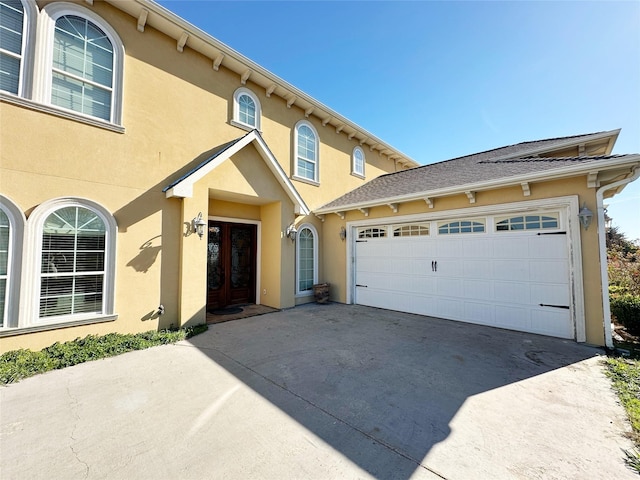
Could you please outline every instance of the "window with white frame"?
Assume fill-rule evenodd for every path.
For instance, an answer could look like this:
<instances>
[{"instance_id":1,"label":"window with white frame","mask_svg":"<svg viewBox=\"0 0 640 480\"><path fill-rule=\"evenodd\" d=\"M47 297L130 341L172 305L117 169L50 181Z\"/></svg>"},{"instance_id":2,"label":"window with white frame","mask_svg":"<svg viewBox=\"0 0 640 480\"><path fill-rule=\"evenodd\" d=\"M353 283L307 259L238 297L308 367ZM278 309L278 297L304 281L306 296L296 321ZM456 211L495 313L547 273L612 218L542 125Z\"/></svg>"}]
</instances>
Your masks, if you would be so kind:
<instances>
[{"instance_id":1,"label":"window with white frame","mask_svg":"<svg viewBox=\"0 0 640 480\"><path fill-rule=\"evenodd\" d=\"M559 228L559 213L555 212L556 213L519 215L508 217L500 217L496 218L496 231L500 232L503 231L541 230L546 229L555 229Z\"/></svg>"},{"instance_id":2,"label":"window with white frame","mask_svg":"<svg viewBox=\"0 0 640 480\"><path fill-rule=\"evenodd\" d=\"M296 242L297 248L297 253L296 257L297 269L296 294L309 293L312 289L313 285L317 283L318 243L317 230L311 225L302 225L298 231Z\"/></svg>"},{"instance_id":3,"label":"window with white frame","mask_svg":"<svg viewBox=\"0 0 640 480\"><path fill-rule=\"evenodd\" d=\"M15 95L26 96L30 93L27 87L30 83L31 70L30 65L31 60L28 53L33 46L30 37L34 30L31 25L35 18L35 3L31 0L0 0L0 91L8 92Z\"/></svg>"},{"instance_id":4,"label":"window with white frame","mask_svg":"<svg viewBox=\"0 0 640 480\"><path fill-rule=\"evenodd\" d=\"M37 78L42 83L36 87L41 101L62 109L116 124L121 124L122 86L122 76L124 51L122 43L114 29L96 14L82 6L63 2L50 4L43 8L39 30L40 63Z\"/></svg>"},{"instance_id":5,"label":"window with white frame","mask_svg":"<svg viewBox=\"0 0 640 480\"><path fill-rule=\"evenodd\" d=\"M443 222L438 223L438 235L444 235L449 234L480 233L485 231L485 224L484 220L457 220L459 221Z\"/></svg>"},{"instance_id":6,"label":"window with white frame","mask_svg":"<svg viewBox=\"0 0 640 480\"><path fill-rule=\"evenodd\" d=\"M261 116L261 108L260 103L255 94L248 89L244 88L238 88L234 94L234 113L233 118L235 122L241 126L260 130Z\"/></svg>"},{"instance_id":7,"label":"window with white frame","mask_svg":"<svg viewBox=\"0 0 640 480\"><path fill-rule=\"evenodd\" d=\"M19 307L18 302L22 263L22 248L24 229L24 215L13 202L4 196L0 194L0 328L16 327L18 323L18 315Z\"/></svg>"},{"instance_id":8,"label":"window with white frame","mask_svg":"<svg viewBox=\"0 0 640 480\"><path fill-rule=\"evenodd\" d=\"M114 300L115 240L116 225L112 216L102 207L90 201L79 199L58 199L39 206L29 219L31 240L34 245L36 262L33 283L35 303L31 321L37 319L42 322L62 321L98 317L113 313Z\"/></svg>"},{"instance_id":9,"label":"window with white frame","mask_svg":"<svg viewBox=\"0 0 640 480\"><path fill-rule=\"evenodd\" d=\"M375 226L377 227L363 227L358 229L357 233L359 239L376 238L383 238L387 236L387 227L381 227Z\"/></svg>"},{"instance_id":10,"label":"window with white frame","mask_svg":"<svg viewBox=\"0 0 640 480\"><path fill-rule=\"evenodd\" d=\"M12 230L9 218L5 212L0 206L0 327L4 327L7 323L6 313L6 309L9 287L9 260L11 257L10 247L12 246L10 241Z\"/></svg>"},{"instance_id":11,"label":"window with white frame","mask_svg":"<svg viewBox=\"0 0 640 480\"><path fill-rule=\"evenodd\" d=\"M355 147L353 151L352 158L352 174L358 176L364 177L365 167L365 158L364 151L359 147Z\"/></svg>"},{"instance_id":12,"label":"window with white frame","mask_svg":"<svg viewBox=\"0 0 640 480\"><path fill-rule=\"evenodd\" d=\"M301 121L295 126L295 176L304 179L315 182L319 182L319 172L318 155L319 145L317 132L309 122Z\"/></svg>"}]
</instances>

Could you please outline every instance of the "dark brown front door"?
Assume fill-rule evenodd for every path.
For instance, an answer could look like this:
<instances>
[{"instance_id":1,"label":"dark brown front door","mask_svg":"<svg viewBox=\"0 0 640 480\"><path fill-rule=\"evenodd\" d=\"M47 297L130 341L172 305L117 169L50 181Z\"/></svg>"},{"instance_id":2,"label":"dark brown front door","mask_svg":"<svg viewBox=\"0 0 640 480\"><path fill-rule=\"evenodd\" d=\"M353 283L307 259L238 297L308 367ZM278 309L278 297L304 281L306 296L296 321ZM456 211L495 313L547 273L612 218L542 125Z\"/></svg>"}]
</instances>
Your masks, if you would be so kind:
<instances>
[{"instance_id":1,"label":"dark brown front door","mask_svg":"<svg viewBox=\"0 0 640 480\"><path fill-rule=\"evenodd\" d=\"M232 305L255 303L256 273L256 226L254 225L208 221L207 278L207 310L212 311Z\"/></svg>"}]
</instances>

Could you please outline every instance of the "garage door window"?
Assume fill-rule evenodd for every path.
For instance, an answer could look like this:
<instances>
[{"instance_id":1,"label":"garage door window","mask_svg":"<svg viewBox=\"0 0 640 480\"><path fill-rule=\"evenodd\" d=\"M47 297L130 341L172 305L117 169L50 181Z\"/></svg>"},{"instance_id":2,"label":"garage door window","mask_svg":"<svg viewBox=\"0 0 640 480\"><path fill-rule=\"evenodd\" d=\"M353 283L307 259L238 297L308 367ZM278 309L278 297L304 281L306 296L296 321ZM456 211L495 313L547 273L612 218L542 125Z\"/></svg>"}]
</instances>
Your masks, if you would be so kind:
<instances>
[{"instance_id":1,"label":"garage door window","mask_svg":"<svg viewBox=\"0 0 640 480\"><path fill-rule=\"evenodd\" d=\"M441 235L451 234L468 233L480 233L485 232L485 224L484 220L459 220L461 221L447 222L449 223L442 222L438 224L438 234Z\"/></svg>"},{"instance_id":2,"label":"garage door window","mask_svg":"<svg viewBox=\"0 0 640 480\"><path fill-rule=\"evenodd\" d=\"M394 227L393 234L394 237L421 236L429 236L429 224L411 224L409 225L405 225Z\"/></svg>"},{"instance_id":3,"label":"garage door window","mask_svg":"<svg viewBox=\"0 0 640 480\"><path fill-rule=\"evenodd\" d=\"M387 231L386 227L369 227L365 228L358 229L358 239L375 238L382 238L387 236Z\"/></svg>"},{"instance_id":4,"label":"garage door window","mask_svg":"<svg viewBox=\"0 0 640 480\"><path fill-rule=\"evenodd\" d=\"M496 218L496 231L514 231L531 230L554 229L559 228L559 213L550 213L552 214L538 215L525 215L509 217Z\"/></svg>"}]
</instances>

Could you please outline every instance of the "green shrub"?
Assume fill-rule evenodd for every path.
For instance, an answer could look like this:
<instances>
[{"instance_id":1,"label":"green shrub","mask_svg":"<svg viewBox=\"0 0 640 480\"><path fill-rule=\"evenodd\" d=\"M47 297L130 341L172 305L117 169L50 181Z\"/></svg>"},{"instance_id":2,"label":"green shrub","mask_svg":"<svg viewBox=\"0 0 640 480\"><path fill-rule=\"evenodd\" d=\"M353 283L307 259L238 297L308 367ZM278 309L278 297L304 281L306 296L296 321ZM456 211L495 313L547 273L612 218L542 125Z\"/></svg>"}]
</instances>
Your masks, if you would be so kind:
<instances>
[{"instance_id":1,"label":"green shrub","mask_svg":"<svg viewBox=\"0 0 640 480\"><path fill-rule=\"evenodd\" d=\"M173 343L194 336L207 330L207 325L198 325L185 330L169 331L150 331L138 334L124 334L112 333L101 336L90 335L85 337L62 343L57 342L50 346L38 352L24 349L13 351L0 355L0 384L6 384L18 381L21 379L51 370L64 368L88 361L114 356L131 351L144 349L155 346Z\"/></svg>"},{"instance_id":2,"label":"green shrub","mask_svg":"<svg viewBox=\"0 0 640 480\"><path fill-rule=\"evenodd\" d=\"M633 295L628 293L621 294L610 294L610 301L611 311L617 321L625 327L630 334L635 335L640 335L640 296Z\"/></svg>"}]
</instances>

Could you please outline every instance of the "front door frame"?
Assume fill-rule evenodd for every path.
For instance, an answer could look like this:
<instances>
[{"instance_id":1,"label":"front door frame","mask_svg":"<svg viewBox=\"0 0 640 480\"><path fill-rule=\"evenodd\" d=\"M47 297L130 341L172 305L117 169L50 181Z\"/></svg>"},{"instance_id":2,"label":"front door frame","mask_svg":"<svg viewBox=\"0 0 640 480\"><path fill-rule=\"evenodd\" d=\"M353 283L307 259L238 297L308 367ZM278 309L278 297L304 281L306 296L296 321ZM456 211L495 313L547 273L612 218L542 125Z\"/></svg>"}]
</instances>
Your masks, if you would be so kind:
<instances>
[{"instance_id":1,"label":"front door frame","mask_svg":"<svg viewBox=\"0 0 640 480\"><path fill-rule=\"evenodd\" d=\"M256 225L256 251L255 262L256 260L255 271L256 278L255 305L261 305L260 299L261 297L260 293L261 289L260 281L261 277L261 221L229 217L213 216L209 215L207 220L220 222L241 224L250 225Z\"/></svg>"}]
</instances>

